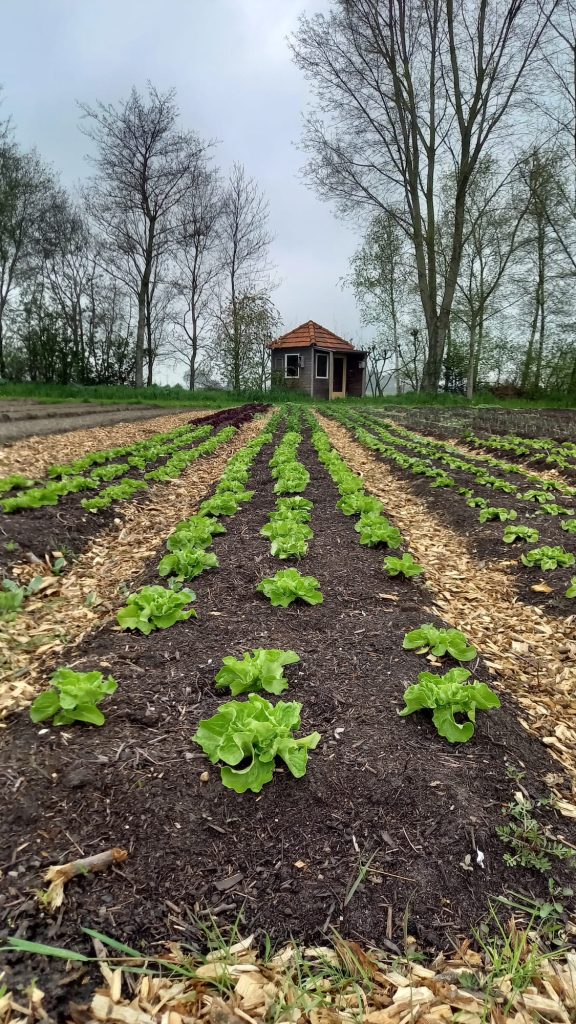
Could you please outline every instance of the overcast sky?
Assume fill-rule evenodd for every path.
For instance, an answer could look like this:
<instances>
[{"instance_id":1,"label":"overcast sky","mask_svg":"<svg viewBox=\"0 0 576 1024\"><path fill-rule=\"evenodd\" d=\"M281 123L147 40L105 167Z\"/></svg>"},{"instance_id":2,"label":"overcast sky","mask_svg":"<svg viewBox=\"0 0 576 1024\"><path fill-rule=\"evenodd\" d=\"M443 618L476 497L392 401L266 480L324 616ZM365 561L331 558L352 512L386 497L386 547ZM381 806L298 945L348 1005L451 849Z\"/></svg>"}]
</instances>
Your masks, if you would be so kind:
<instances>
[{"instance_id":1,"label":"overcast sky","mask_svg":"<svg viewBox=\"0 0 576 1024\"><path fill-rule=\"evenodd\" d=\"M35 145L70 187L89 172L85 157L89 143L79 130L76 100L116 102L127 95L132 85L143 89L148 79L162 91L175 86L184 126L219 141L217 161L224 170L236 159L257 179L270 201L270 226L275 237L272 254L280 284L273 297L287 330L311 318L357 343L368 342L371 332L361 328L352 293L340 285L357 240L350 226L337 221L330 210L303 182L300 172L304 157L295 146L300 136L301 114L308 100L307 85L291 61L285 39L295 27L299 13L327 9L327 0L15 0L3 4L0 82L3 86L2 117L11 114L19 142L27 148ZM160 376L175 379L166 370Z\"/></svg>"}]
</instances>

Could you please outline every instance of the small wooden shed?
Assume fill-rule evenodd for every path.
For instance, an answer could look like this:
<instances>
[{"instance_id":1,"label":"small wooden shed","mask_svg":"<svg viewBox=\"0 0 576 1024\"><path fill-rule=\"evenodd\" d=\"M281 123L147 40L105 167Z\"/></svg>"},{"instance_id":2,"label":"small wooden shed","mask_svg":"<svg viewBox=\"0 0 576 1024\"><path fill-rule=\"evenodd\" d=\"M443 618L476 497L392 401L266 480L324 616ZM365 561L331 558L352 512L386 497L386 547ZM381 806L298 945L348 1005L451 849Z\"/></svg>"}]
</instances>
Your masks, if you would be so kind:
<instances>
[{"instance_id":1,"label":"small wooden shed","mask_svg":"<svg viewBox=\"0 0 576 1024\"><path fill-rule=\"evenodd\" d=\"M363 397L365 393L366 373L366 352L355 349L353 345L317 323L310 320L270 343L272 364L271 369L273 383L302 391L313 397L321 399L343 398L347 396Z\"/></svg>"}]
</instances>

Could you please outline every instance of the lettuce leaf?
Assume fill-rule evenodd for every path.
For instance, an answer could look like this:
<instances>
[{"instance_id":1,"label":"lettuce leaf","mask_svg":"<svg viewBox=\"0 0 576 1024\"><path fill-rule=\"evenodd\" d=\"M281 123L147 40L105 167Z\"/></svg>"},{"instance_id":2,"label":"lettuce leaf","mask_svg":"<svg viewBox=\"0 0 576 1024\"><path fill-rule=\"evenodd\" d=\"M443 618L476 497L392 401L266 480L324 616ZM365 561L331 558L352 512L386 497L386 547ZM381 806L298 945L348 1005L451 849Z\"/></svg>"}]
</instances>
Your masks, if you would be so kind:
<instances>
[{"instance_id":1,"label":"lettuce leaf","mask_svg":"<svg viewBox=\"0 0 576 1024\"><path fill-rule=\"evenodd\" d=\"M217 688L229 687L232 695L263 690L276 695L287 689L288 683L282 667L300 662L299 654L291 650L267 649L255 649L244 653L241 660L231 656L223 657L222 667L215 678Z\"/></svg>"},{"instance_id":2,"label":"lettuce leaf","mask_svg":"<svg viewBox=\"0 0 576 1024\"><path fill-rule=\"evenodd\" d=\"M273 777L276 757L280 757L294 777L301 778L307 770L308 750L315 748L322 737L316 732L296 740L292 734L300 727L301 704L280 702L274 705L253 692L245 702L231 701L223 705L212 718L201 721L193 738L214 765L221 761L221 778L224 785L240 794L249 790L257 794Z\"/></svg>"}]
</instances>

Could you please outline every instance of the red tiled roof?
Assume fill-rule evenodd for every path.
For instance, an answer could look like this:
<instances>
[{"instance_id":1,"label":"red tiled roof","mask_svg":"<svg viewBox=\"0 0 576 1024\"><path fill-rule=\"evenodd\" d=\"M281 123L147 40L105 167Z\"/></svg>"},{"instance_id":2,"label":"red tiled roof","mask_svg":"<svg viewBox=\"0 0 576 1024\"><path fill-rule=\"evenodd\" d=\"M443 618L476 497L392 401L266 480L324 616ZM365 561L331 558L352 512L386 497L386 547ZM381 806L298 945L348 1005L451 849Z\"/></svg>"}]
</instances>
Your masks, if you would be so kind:
<instances>
[{"instance_id":1,"label":"red tiled roof","mask_svg":"<svg viewBox=\"0 0 576 1024\"><path fill-rule=\"evenodd\" d=\"M268 346L272 349L317 346L321 348L337 351L353 352L357 351L351 343L339 337L332 332L311 320L281 336Z\"/></svg>"}]
</instances>

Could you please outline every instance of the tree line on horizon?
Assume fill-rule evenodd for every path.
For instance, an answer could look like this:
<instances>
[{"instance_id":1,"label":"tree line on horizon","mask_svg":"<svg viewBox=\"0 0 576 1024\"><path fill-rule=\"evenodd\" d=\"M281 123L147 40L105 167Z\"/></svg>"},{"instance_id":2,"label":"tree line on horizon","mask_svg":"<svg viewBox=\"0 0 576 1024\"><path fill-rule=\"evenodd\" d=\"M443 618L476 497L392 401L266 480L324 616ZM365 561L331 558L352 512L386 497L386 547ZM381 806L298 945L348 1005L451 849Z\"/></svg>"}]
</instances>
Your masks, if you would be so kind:
<instances>
[{"instance_id":1,"label":"tree line on horizon","mask_svg":"<svg viewBox=\"0 0 576 1024\"><path fill-rule=\"evenodd\" d=\"M233 390L265 388L270 358L266 344L278 330L279 318L270 296L268 205L259 185L237 162L225 176L214 163L215 144L181 128L174 91L161 93L151 84L143 95L133 88L128 98L116 104L81 104L81 129L90 142L92 172L77 194L70 194L36 152L24 152L15 141L9 121L0 126L0 377L58 383L151 385L158 360L170 357L184 363L189 388L221 381Z\"/></svg>"},{"instance_id":2,"label":"tree line on horizon","mask_svg":"<svg viewBox=\"0 0 576 1024\"><path fill-rule=\"evenodd\" d=\"M576 393L576 0L332 0L326 14L303 15L290 44L295 63L309 80L312 102L304 124L302 147L307 155L306 174L312 187L363 235L343 284L354 290L364 323L374 334L367 361L370 389L380 394L392 378L398 390L463 391L470 397L485 384L511 384L521 393ZM161 94L152 85L116 104L82 104L80 126L89 141L92 172L77 195L66 191L38 155L19 148L7 121L0 128L0 375L16 379L87 383L152 383L155 364L168 355L184 361L190 388L218 380L236 391L269 384L268 342L281 329L273 301L267 202L258 184L238 163L225 175L215 165L216 145L182 128L174 92Z\"/></svg>"}]
</instances>

